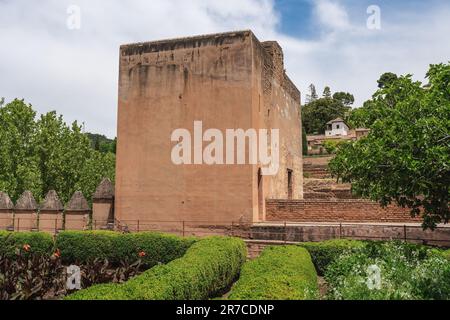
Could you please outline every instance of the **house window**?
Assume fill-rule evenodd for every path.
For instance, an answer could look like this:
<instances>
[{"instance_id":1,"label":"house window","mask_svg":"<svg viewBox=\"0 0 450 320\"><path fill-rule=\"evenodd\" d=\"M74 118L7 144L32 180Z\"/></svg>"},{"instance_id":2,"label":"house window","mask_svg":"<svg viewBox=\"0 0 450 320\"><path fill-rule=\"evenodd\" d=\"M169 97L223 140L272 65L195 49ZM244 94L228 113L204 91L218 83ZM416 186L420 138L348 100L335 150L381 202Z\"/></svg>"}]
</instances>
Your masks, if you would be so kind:
<instances>
[{"instance_id":1,"label":"house window","mask_svg":"<svg viewBox=\"0 0 450 320\"><path fill-rule=\"evenodd\" d=\"M339 130L340 129L340 125L338 125L335 127Z\"/></svg>"}]
</instances>

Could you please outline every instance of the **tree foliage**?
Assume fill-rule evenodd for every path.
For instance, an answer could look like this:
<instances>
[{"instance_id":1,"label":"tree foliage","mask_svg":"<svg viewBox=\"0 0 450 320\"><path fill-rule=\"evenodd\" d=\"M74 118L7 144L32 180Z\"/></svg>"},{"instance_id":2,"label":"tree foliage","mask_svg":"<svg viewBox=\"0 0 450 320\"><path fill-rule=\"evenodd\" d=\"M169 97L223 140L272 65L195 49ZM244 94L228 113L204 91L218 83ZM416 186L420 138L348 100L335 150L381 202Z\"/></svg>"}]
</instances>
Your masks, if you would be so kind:
<instances>
[{"instance_id":1,"label":"tree foliage","mask_svg":"<svg viewBox=\"0 0 450 320\"><path fill-rule=\"evenodd\" d=\"M308 155L308 147L307 134L305 129L303 126L302 131L302 152L304 156Z\"/></svg>"},{"instance_id":2,"label":"tree foliage","mask_svg":"<svg viewBox=\"0 0 450 320\"><path fill-rule=\"evenodd\" d=\"M380 112L380 110L377 106L376 101L372 100L367 100L363 105L363 107L352 110L348 115L346 120L349 125L354 128L370 128L376 120L383 116ZM392 73L388 72L383 74L377 82L380 89L385 89L389 88L397 83L398 76ZM394 89L388 92L385 98L386 105L392 108L395 104L396 99L397 89Z\"/></svg>"},{"instance_id":3,"label":"tree foliage","mask_svg":"<svg viewBox=\"0 0 450 320\"><path fill-rule=\"evenodd\" d=\"M307 104L308 104L318 99L318 95L314 84L310 84L309 88L308 86L309 92L309 94L307 96Z\"/></svg>"},{"instance_id":4,"label":"tree foliage","mask_svg":"<svg viewBox=\"0 0 450 320\"><path fill-rule=\"evenodd\" d=\"M302 108L303 125L308 134L323 134L326 130L326 123L339 117L344 118L351 109L350 106L354 101L354 96L348 93L339 92L331 96L331 91L328 86L324 91L324 97L319 99L315 99Z\"/></svg>"},{"instance_id":5,"label":"tree foliage","mask_svg":"<svg viewBox=\"0 0 450 320\"><path fill-rule=\"evenodd\" d=\"M110 139L103 135L90 133L86 133L86 134L89 138L91 142L91 144L94 149L103 153L107 153L110 152L115 154L116 153L116 149L117 139Z\"/></svg>"},{"instance_id":6,"label":"tree foliage","mask_svg":"<svg viewBox=\"0 0 450 320\"><path fill-rule=\"evenodd\" d=\"M450 186L450 64L431 65L427 76L429 83L426 87L419 82L414 82L409 75L396 78L388 85L383 86L366 105L371 131L367 137L356 142L342 145L330 165L331 172L344 182L351 182L356 194L378 201L384 206L394 202L400 206L410 208L413 216L422 215L424 228L433 228L439 223L448 223L450 216L449 206Z\"/></svg>"},{"instance_id":7,"label":"tree foliage","mask_svg":"<svg viewBox=\"0 0 450 320\"><path fill-rule=\"evenodd\" d=\"M398 78L399 77L395 74L390 72L387 72L383 74L378 81L378 88L382 89L383 88L387 87L394 83Z\"/></svg>"},{"instance_id":8,"label":"tree foliage","mask_svg":"<svg viewBox=\"0 0 450 320\"><path fill-rule=\"evenodd\" d=\"M343 140L326 140L324 143L324 147L328 154L335 154L341 145L348 142L349 141Z\"/></svg>"},{"instance_id":9,"label":"tree foliage","mask_svg":"<svg viewBox=\"0 0 450 320\"><path fill-rule=\"evenodd\" d=\"M355 100L354 96L351 94L347 92L337 92L333 95L333 99L336 100L341 101L342 104L346 106L350 106L354 104Z\"/></svg>"},{"instance_id":10,"label":"tree foliage","mask_svg":"<svg viewBox=\"0 0 450 320\"><path fill-rule=\"evenodd\" d=\"M324 88L323 97L324 98L331 98L331 91L330 86L329 88L328 86Z\"/></svg>"},{"instance_id":11,"label":"tree foliage","mask_svg":"<svg viewBox=\"0 0 450 320\"><path fill-rule=\"evenodd\" d=\"M21 100L15 100L0 107L0 191L7 192L14 201L26 190L32 191L37 200L42 199L47 191L55 189L63 201L68 201L74 191L80 190L89 198L103 177L114 179L114 155L110 153L101 153L91 148L90 141L75 121L70 127L64 122L62 117L53 112L45 113L36 120L36 113L30 105Z\"/></svg>"}]
</instances>

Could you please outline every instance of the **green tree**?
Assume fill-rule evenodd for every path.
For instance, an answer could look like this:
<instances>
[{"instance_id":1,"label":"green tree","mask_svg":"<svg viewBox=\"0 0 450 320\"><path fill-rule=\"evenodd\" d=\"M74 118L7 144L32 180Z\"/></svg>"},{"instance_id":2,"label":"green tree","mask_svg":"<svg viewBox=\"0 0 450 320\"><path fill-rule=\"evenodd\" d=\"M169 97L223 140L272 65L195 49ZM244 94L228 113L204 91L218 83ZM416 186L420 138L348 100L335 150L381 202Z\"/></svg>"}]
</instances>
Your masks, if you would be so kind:
<instances>
[{"instance_id":1,"label":"green tree","mask_svg":"<svg viewBox=\"0 0 450 320\"><path fill-rule=\"evenodd\" d=\"M314 84L310 84L309 88L308 86L309 92L308 96L307 94L307 99L306 104L308 104L318 99L318 97L316 89Z\"/></svg>"},{"instance_id":2,"label":"green tree","mask_svg":"<svg viewBox=\"0 0 450 320\"><path fill-rule=\"evenodd\" d=\"M353 128L370 128L374 124L376 120L383 116L383 110L377 107L376 101L372 100L364 102L363 107L354 109L350 112L346 118L346 122ZM397 83L398 76L392 73L384 73L377 82L380 89L384 89L392 86ZM398 92L398 88L393 88L387 92L384 98L385 105L388 107L393 108L396 104L401 96L401 92Z\"/></svg>"},{"instance_id":3,"label":"green tree","mask_svg":"<svg viewBox=\"0 0 450 320\"><path fill-rule=\"evenodd\" d=\"M326 86L324 89L323 96L323 98L331 98L331 91L330 87Z\"/></svg>"},{"instance_id":4,"label":"green tree","mask_svg":"<svg viewBox=\"0 0 450 320\"><path fill-rule=\"evenodd\" d=\"M316 100L306 105L302 109L303 125L305 129L308 134L321 134L325 133L326 129L327 122L328 122L339 117L344 118L346 117L348 112L351 110L350 106L344 104L343 99L337 99L331 97L331 91L330 93L330 97L326 98L321 98ZM338 95L339 98L342 97Z\"/></svg>"},{"instance_id":5,"label":"green tree","mask_svg":"<svg viewBox=\"0 0 450 320\"><path fill-rule=\"evenodd\" d=\"M394 83L395 83L398 78L399 77L395 74L390 72L387 72L382 75L378 81L378 88L382 89L383 88L387 87Z\"/></svg>"},{"instance_id":6,"label":"green tree","mask_svg":"<svg viewBox=\"0 0 450 320\"><path fill-rule=\"evenodd\" d=\"M85 163L82 169L79 173L79 177L78 181L75 185L75 189L82 191L86 195L92 195L103 178L107 177L114 181L115 179L115 155L112 153L102 153L97 151L93 151L89 159Z\"/></svg>"},{"instance_id":7,"label":"green tree","mask_svg":"<svg viewBox=\"0 0 450 320\"><path fill-rule=\"evenodd\" d=\"M333 99L336 100L341 101L342 104L346 106L350 106L354 104L355 100L354 96L351 94L347 92L337 92L333 95Z\"/></svg>"},{"instance_id":8,"label":"green tree","mask_svg":"<svg viewBox=\"0 0 450 320\"><path fill-rule=\"evenodd\" d=\"M371 132L367 137L356 142L342 145L339 149L337 155L330 163L330 169L333 175L345 182L351 182L355 193L359 195L380 202L383 207L393 202L402 207L410 208L413 216L422 216L424 228L433 228L439 223L448 223L450 216L449 205L450 185L450 64L431 65L427 77L430 83L425 87L419 82L413 82L410 75L397 78L393 82L377 91L369 103L370 109L376 113L376 119L371 125Z\"/></svg>"},{"instance_id":9,"label":"green tree","mask_svg":"<svg viewBox=\"0 0 450 320\"><path fill-rule=\"evenodd\" d=\"M15 100L10 103L0 107L0 189L8 191L14 200L25 190L29 190L38 195L42 193L42 187L38 165L38 158L34 151L34 147L33 143L37 132L34 118L36 114L31 105L27 105L21 100Z\"/></svg>"},{"instance_id":10,"label":"green tree","mask_svg":"<svg viewBox=\"0 0 450 320\"><path fill-rule=\"evenodd\" d=\"M115 148L116 150L116 139L112 140L103 135L90 133L86 133L91 142L92 148L95 150L105 153L111 152L115 154L116 153Z\"/></svg>"},{"instance_id":11,"label":"green tree","mask_svg":"<svg viewBox=\"0 0 450 320\"><path fill-rule=\"evenodd\" d=\"M303 126L302 131L302 152L304 156L308 155L308 147L307 134L305 129Z\"/></svg>"},{"instance_id":12,"label":"green tree","mask_svg":"<svg viewBox=\"0 0 450 320\"><path fill-rule=\"evenodd\" d=\"M326 140L324 143L324 147L328 154L335 154L342 144L347 143L347 141L339 140Z\"/></svg>"},{"instance_id":13,"label":"green tree","mask_svg":"<svg viewBox=\"0 0 450 320\"><path fill-rule=\"evenodd\" d=\"M83 133L81 128L75 121L71 126L67 126L62 117L53 112L44 114L36 121L36 114L31 105L26 104L23 100L15 100L10 103L0 107L0 190L8 193L14 201L26 190L31 190L38 201L43 198L44 194L51 189L56 190L63 201L68 201L72 194L79 189L88 191L92 190L91 183L98 180L99 175L113 179L114 163L110 158L115 156L109 153L103 157L98 157L91 147L89 138ZM94 166L93 161L97 168L96 173L85 168ZM89 198L93 193L84 193ZM97 161L105 161L105 163L95 163ZM91 172L91 177L86 176Z\"/></svg>"}]
</instances>

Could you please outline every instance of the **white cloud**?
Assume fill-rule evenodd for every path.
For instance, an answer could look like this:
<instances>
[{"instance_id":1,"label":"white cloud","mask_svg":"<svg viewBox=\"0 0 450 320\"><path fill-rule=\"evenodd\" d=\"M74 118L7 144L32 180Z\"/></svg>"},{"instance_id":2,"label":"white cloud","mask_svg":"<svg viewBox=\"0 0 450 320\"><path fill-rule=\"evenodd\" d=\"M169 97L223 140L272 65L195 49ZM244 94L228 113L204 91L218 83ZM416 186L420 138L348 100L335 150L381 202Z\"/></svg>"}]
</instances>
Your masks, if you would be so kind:
<instances>
[{"instance_id":1,"label":"white cloud","mask_svg":"<svg viewBox=\"0 0 450 320\"><path fill-rule=\"evenodd\" d=\"M328 29L335 30L343 30L348 29L350 25L347 12L338 2L329 0L316 0L315 5L314 11L316 18L321 25Z\"/></svg>"},{"instance_id":2,"label":"white cloud","mask_svg":"<svg viewBox=\"0 0 450 320\"><path fill-rule=\"evenodd\" d=\"M302 40L302 34L297 38L287 36L276 31L281 18L274 8L274 0L230 0L226 1L206 0L152 0L110 1L90 0L44 0L40 1L14 0L0 0L0 95L8 98L22 97L33 104L38 111L43 112L55 109L69 121L78 120L86 122L86 130L114 135L116 129L118 62L118 52L120 44L242 29L252 29L261 40L277 40L284 46L287 72L304 93L310 82L321 88L328 84L334 89L354 92L359 103L370 97L376 88L376 81L382 72L389 71L400 73L415 73L419 78L423 76L429 64L449 60L450 42L446 41L450 32L449 9L448 5L422 12L418 17L402 12L392 19L383 22L381 31L370 31L365 28L366 9L358 12L338 1L315 0L314 13L321 36L314 40ZM79 5L82 11L81 30L72 32L66 28L67 8L71 4ZM364 21L360 25L354 21Z\"/></svg>"},{"instance_id":3,"label":"white cloud","mask_svg":"<svg viewBox=\"0 0 450 320\"><path fill-rule=\"evenodd\" d=\"M349 91L356 95L356 106L360 106L366 100L377 90L377 81L382 73L390 71L399 74L413 74L415 79L424 81L425 74L430 64L450 61L450 42L445 40L450 32L450 3L419 12L413 13L399 6L397 11L384 12L385 8L381 7L382 13L382 30L371 30L367 29L365 20L368 16L365 9L360 11L347 7L342 6L341 2L334 1L333 4L346 12L338 15L349 18L342 21L352 21L348 23L336 23L334 28L323 28L320 38L307 41L281 35L279 39L285 49L286 64L288 72L305 95L309 83L315 83L319 91L328 85L335 91ZM322 16L328 16L323 11L323 1L316 1L316 11L322 12ZM331 9L331 16L335 16L335 9ZM342 25L347 28L338 28ZM332 1L326 1L329 5Z\"/></svg>"},{"instance_id":4,"label":"white cloud","mask_svg":"<svg viewBox=\"0 0 450 320\"><path fill-rule=\"evenodd\" d=\"M12 99L16 97L24 98L33 104L40 113L55 109L69 122L76 119L86 123L86 130L104 133L114 137L116 129L118 62L118 52L120 44L208 33L251 28L259 33L269 33L275 29L278 19L271 0L238 0L220 1L196 0L192 1L176 0L134 0L130 1L112 0L107 1L91 0L47 0L43 1L11 0L0 0L0 75L0 95ZM69 31L66 25L68 16L67 9L72 3L81 7L81 30Z\"/></svg>"}]
</instances>

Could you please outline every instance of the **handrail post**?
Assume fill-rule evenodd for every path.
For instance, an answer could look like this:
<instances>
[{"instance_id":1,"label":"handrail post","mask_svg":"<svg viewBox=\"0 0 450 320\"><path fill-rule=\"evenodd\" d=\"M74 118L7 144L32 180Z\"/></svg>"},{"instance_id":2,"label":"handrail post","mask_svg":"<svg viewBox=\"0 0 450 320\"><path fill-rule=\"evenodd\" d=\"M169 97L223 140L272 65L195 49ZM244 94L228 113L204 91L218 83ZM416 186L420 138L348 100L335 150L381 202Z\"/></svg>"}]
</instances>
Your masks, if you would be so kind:
<instances>
[{"instance_id":1,"label":"handrail post","mask_svg":"<svg viewBox=\"0 0 450 320\"><path fill-rule=\"evenodd\" d=\"M407 242L407 227L408 226L404 225L404 241Z\"/></svg>"},{"instance_id":2,"label":"handrail post","mask_svg":"<svg viewBox=\"0 0 450 320\"><path fill-rule=\"evenodd\" d=\"M140 232L140 220L137 220L137 232Z\"/></svg>"},{"instance_id":3,"label":"handrail post","mask_svg":"<svg viewBox=\"0 0 450 320\"><path fill-rule=\"evenodd\" d=\"M182 235L184 239L185 236L185 221L183 221L182 224Z\"/></svg>"},{"instance_id":4,"label":"handrail post","mask_svg":"<svg viewBox=\"0 0 450 320\"><path fill-rule=\"evenodd\" d=\"M287 223L285 220L284 225L284 239L286 245L287 242Z\"/></svg>"}]
</instances>

